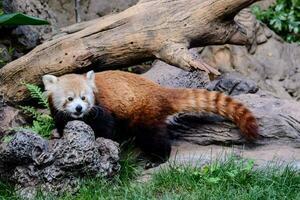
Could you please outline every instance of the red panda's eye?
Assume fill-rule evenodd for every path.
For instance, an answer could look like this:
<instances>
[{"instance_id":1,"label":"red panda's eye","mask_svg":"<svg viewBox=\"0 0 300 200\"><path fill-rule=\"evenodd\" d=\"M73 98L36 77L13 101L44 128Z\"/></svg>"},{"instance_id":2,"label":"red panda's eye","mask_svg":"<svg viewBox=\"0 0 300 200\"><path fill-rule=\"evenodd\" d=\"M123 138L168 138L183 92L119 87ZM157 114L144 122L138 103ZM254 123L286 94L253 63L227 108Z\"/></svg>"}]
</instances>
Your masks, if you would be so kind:
<instances>
[{"instance_id":1,"label":"red panda's eye","mask_svg":"<svg viewBox=\"0 0 300 200\"><path fill-rule=\"evenodd\" d=\"M87 97L83 96L80 98L84 101L86 98Z\"/></svg>"},{"instance_id":2,"label":"red panda's eye","mask_svg":"<svg viewBox=\"0 0 300 200\"><path fill-rule=\"evenodd\" d=\"M72 97L68 97L68 101L73 101L73 98Z\"/></svg>"}]
</instances>

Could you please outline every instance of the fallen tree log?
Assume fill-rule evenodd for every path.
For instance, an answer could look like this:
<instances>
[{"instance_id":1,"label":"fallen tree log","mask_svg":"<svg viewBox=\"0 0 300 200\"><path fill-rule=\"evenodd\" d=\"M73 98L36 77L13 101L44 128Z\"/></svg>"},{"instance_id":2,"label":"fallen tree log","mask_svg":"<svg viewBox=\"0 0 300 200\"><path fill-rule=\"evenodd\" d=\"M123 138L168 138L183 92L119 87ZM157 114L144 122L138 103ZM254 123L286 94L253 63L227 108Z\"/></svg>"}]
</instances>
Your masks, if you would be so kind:
<instances>
[{"instance_id":1,"label":"fallen tree log","mask_svg":"<svg viewBox=\"0 0 300 200\"><path fill-rule=\"evenodd\" d=\"M28 98L28 93L22 82L40 84L42 75L50 73L56 75L74 72L83 72L91 69L102 70L109 68L119 68L155 58L158 58L172 65L188 70L199 69L218 74L217 70L203 63L200 58L188 51L189 48L208 45L229 43L236 44L250 44L255 48L255 34L258 27L255 18L245 12L240 15L240 20L237 24L233 17L241 10L258 0L183 0L179 1L159 0L143 0L134 6L118 14L104 17L72 27L69 33L46 42L38 46L26 55L8 64L0 70L0 92L5 94L5 98L12 102L18 102Z\"/></svg>"}]
</instances>

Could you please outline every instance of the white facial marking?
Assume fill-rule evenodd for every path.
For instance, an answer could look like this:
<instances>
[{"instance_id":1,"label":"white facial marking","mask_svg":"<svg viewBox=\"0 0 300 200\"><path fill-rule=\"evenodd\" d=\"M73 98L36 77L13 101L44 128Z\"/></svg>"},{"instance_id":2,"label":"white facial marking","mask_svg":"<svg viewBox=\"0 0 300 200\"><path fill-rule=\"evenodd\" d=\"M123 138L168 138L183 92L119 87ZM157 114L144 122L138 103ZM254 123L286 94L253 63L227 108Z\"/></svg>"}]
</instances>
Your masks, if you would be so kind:
<instances>
[{"instance_id":1,"label":"white facial marking","mask_svg":"<svg viewBox=\"0 0 300 200\"><path fill-rule=\"evenodd\" d=\"M60 77L58 78L52 75L47 75L43 76L43 82L48 95L51 95L54 108L59 111L63 111L67 113L71 116L76 119L81 118L90 111L90 109L94 106L95 102L94 97L95 86L94 79L95 76L93 70L85 76L77 75L72 75L68 77Z\"/></svg>"},{"instance_id":2,"label":"white facial marking","mask_svg":"<svg viewBox=\"0 0 300 200\"><path fill-rule=\"evenodd\" d=\"M88 103L82 100L81 97L76 97L72 102L68 103L66 107L66 111L69 113L71 113L71 116L74 118L79 118L83 117L84 114L88 111L88 107L89 107ZM82 108L78 110L77 110L78 108Z\"/></svg>"}]
</instances>

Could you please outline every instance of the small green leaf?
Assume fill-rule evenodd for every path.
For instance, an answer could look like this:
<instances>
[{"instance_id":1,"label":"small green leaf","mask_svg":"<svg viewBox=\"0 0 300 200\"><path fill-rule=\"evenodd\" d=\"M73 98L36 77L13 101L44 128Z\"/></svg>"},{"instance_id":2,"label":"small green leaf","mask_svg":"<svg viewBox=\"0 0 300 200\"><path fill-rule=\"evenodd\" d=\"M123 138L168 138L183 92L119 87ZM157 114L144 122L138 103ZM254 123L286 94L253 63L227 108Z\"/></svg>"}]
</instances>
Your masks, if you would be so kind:
<instances>
[{"instance_id":1,"label":"small green leaf","mask_svg":"<svg viewBox=\"0 0 300 200\"><path fill-rule=\"evenodd\" d=\"M218 177L210 177L212 178L208 178L207 181L209 183L216 184L220 182L218 181L222 180Z\"/></svg>"},{"instance_id":2,"label":"small green leaf","mask_svg":"<svg viewBox=\"0 0 300 200\"><path fill-rule=\"evenodd\" d=\"M5 14L0 16L0 25L44 25L51 24L47 21L46 20L31 16L20 13L13 13L11 14Z\"/></svg>"},{"instance_id":3,"label":"small green leaf","mask_svg":"<svg viewBox=\"0 0 300 200\"><path fill-rule=\"evenodd\" d=\"M246 164L246 165L243 170L247 172L250 172L253 168L255 163L254 160L250 159L249 159Z\"/></svg>"},{"instance_id":4,"label":"small green leaf","mask_svg":"<svg viewBox=\"0 0 300 200\"><path fill-rule=\"evenodd\" d=\"M49 109L49 105L47 95L45 95L41 88L36 85L32 84L24 83L24 84L30 92L32 97L38 100L38 103L48 109Z\"/></svg>"},{"instance_id":5,"label":"small green leaf","mask_svg":"<svg viewBox=\"0 0 300 200\"><path fill-rule=\"evenodd\" d=\"M193 174L193 176L201 176L201 173L198 171L194 171Z\"/></svg>"},{"instance_id":6,"label":"small green leaf","mask_svg":"<svg viewBox=\"0 0 300 200\"><path fill-rule=\"evenodd\" d=\"M237 170L234 170L230 171L226 172L226 173L229 177L233 178L237 176L238 172Z\"/></svg>"},{"instance_id":7,"label":"small green leaf","mask_svg":"<svg viewBox=\"0 0 300 200\"><path fill-rule=\"evenodd\" d=\"M208 165L204 165L201 170L202 173L204 174L208 174L210 169Z\"/></svg>"},{"instance_id":8,"label":"small green leaf","mask_svg":"<svg viewBox=\"0 0 300 200\"><path fill-rule=\"evenodd\" d=\"M275 7L275 11L279 12L283 10L284 6L283 4L279 4Z\"/></svg>"}]
</instances>

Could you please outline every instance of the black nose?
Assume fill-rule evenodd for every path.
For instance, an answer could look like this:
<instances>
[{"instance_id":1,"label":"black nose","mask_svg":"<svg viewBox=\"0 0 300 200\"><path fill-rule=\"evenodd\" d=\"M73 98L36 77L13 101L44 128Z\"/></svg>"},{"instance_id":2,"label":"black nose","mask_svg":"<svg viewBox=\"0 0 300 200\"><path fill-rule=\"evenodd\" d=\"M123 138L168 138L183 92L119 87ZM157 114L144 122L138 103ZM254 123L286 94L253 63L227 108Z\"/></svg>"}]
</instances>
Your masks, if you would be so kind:
<instances>
[{"instance_id":1,"label":"black nose","mask_svg":"<svg viewBox=\"0 0 300 200\"><path fill-rule=\"evenodd\" d=\"M76 111L79 112L83 111L82 110L82 106L81 105L77 105L76 107Z\"/></svg>"}]
</instances>

